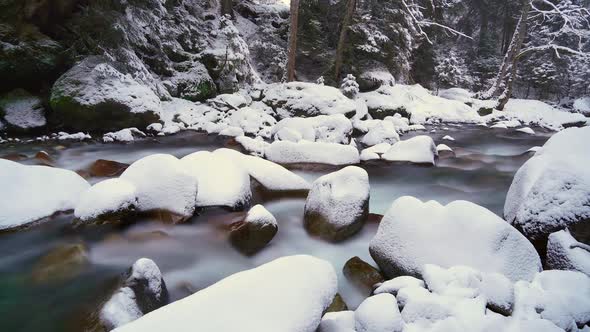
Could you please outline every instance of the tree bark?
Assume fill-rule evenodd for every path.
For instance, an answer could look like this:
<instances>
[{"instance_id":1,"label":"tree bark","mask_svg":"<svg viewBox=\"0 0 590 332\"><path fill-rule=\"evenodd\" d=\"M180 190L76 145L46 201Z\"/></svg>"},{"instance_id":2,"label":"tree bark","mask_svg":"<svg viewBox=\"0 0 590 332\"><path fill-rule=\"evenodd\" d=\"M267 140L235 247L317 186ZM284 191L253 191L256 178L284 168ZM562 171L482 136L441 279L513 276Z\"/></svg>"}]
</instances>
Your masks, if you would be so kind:
<instances>
[{"instance_id":1,"label":"tree bark","mask_svg":"<svg viewBox=\"0 0 590 332\"><path fill-rule=\"evenodd\" d=\"M290 82L295 80L295 68L297 45L298 19L299 5L299 0L291 0L290 5L290 28L289 41L288 52L287 75L287 81Z\"/></svg>"},{"instance_id":2,"label":"tree bark","mask_svg":"<svg viewBox=\"0 0 590 332\"><path fill-rule=\"evenodd\" d=\"M518 56L522 48L523 43L527 33L527 23L529 12L531 8L531 4L529 0L524 0L521 15L516 27L511 43L502 65L501 69L497 78L498 82L495 85L497 89L501 92L497 107L498 110L503 110L511 96L517 68Z\"/></svg>"},{"instance_id":3,"label":"tree bark","mask_svg":"<svg viewBox=\"0 0 590 332\"><path fill-rule=\"evenodd\" d=\"M336 51L335 62L335 79L337 83L340 78L340 73L342 65L344 48L346 44L347 35L348 29L352 21L352 20L356 6L356 0L348 0L345 15L344 15L340 32Z\"/></svg>"},{"instance_id":4,"label":"tree bark","mask_svg":"<svg viewBox=\"0 0 590 332\"><path fill-rule=\"evenodd\" d=\"M233 8L233 1L231 0L221 0L221 14L225 16L225 15L229 15L232 19L236 18L234 17Z\"/></svg>"}]
</instances>

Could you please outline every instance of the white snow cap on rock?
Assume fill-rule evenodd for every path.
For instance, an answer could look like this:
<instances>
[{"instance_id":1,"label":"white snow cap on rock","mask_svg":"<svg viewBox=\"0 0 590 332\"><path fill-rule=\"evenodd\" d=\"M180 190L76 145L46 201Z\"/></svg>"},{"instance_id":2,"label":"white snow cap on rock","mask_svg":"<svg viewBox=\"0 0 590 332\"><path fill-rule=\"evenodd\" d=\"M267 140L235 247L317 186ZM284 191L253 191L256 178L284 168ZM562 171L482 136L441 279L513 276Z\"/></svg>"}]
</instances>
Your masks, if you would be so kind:
<instances>
[{"instance_id":1,"label":"white snow cap on rock","mask_svg":"<svg viewBox=\"0 0 590 332\"><path fill-rule=\"evenodd\" d=\"M379 285L374 291L374 294L387 293L394 294L392 295L397 295L398 291L403 288L412 287L419 287L424 288L425 286L424 281L414 277L408 276L402 276L389 280L388 280Z\"/></svg>"},{"instance_id":2,"label":"white snow cap on rock","mask_svg":"<svg viewBox=\"0 0 590 332\"><path fill-rule=\"evenodd\" d=\"M277 225L277 222L274 216L261 204L257 204L251 208L248 212L244 221L248 223L256 224L260 226L269 225Z\"/></svg>"},{"instance_id":3,"label":"white snow cap on rock","mask_svg":"<svg viewBox=\"0 0 590 332\"><path fill-rule=\"evenodd\" d=\"M329 143L310 142L302 140L296 143L285 141L275 141L266 149L265 154L267 159L280 164L307 163L315 163L333 165L343 165L358 164L360 161L360 156L358 151L354 146Z\"/></svg>"},{"instance_id":4,"label":"white snow cap on rock","mask_svg":"<svg viewBox=\"0 0 590 332\"><path fill-rule=\"evenodd\" d=\"M535 133L535 131L529 127L522 127L524 128L520 128L515 131L521 132L527 134L534 135Z\"/></svg>"},{"instance_id":5,"label":"white snow cap on rock","mask_svg":"<svg viewBox=\"0 0 590 332\"><path fill-rule=\"evenodd\" d=\"M259 136L255 138L251 138L246 136L239 136L235 138L236 142L240 144L249 154L261 157L264 157L265 149L271 144L263 140L263 138Z\"/></svg>"},{"instance_id":6,"label":"white snow cap on rock","mask_svg":"<svg viewBox=\"0 0 590 332\"><path fill-rule=\"evenodd\" d=\"M191 332L195 330L211 332L219 331L266 332L315 332L319 325L324 310L330 305L337 291L337 276L330 263L311 256L302 256L283 257L251 270L240 272L228 277L205 289L150 313L137 320L114 330L120 332L160 332L172 328L176 332ZM232 317L228 320L227 313L231 313Z\"/></svg>"},{"instance_id":7,"label":"white snow cap on rock","mask_svg":"<svg viewBox=\"0 0 590 332\"><path fill-rule=\"evenodd\" d=\"M252 156L245 155L230 149L223 148L215 151L216 154L223 155L233 160L235 164L245 168L249 175L261 184L265 189L273 191L291 191L308 190L311 186L306 180L280 165L264 159Z\"/></svg>"},{"instance_id":8,"label":"white snow cap on rock","mask_svg":"<svg viewBox=\"0 0 590 332\"><path fill-rule=\"evenodd\" d=\"M393 144L399 141L399 135L393 123L389 121L379 121L376 125L371 127L365 135L360 140L364 145L369 146L373 146L378 144L383 143Z\"/></svg>"},{"instance_id":9,"label":"white snow cap on rock","mask_svg":"<svg viewBox=\"0 0 590 332\"><path fill-rule=\"evenodd\" d=\"M465 265L478 269L483 272L495 272L503 274L512 280L531 280L541 268L540 258L530 242L515 229L489 210L467 201L456 201L444 206L435 201L423 202L413 197L405 196L394 201L382 220L377 233L370 243L371 255L386 275L392 276L402 274L418 276L422 275L424 264L435 264L445 268L457 265Z\"/></svg>"},{"instance_id":10,"label":"white snow cap on rock","mask_svg":"<svg viewBox=\"0 0 590 332\"><path fill-rule=\"evenodd\" d=\"M539 151L520 168L515 175L507 195L504 207L504 218L521 230L529 239L539 239L573 224L586 221L590 216L590 160L590 149L585 149L578 145L571 142L590 142L590 127L583 128L569 128L552 136Z\"/></svg>"},{"instance_id":11,"label":"white snow cap on rock","mask_svg":"<svg viewBox=\"0 0 590 332\"><path fill-rule=\"evenodd\" d=\"M155 154L140 159L132 164L121 174L120 179L125 180L132 184L136 187L138 210L142 211L163 210L187 217L193 215L195 209L197 193L197 180L185 168L184 164L174 156L165 154Z\"/></svg>"},{"instance_id":12,"label":"white snow cap on rock","mask_svg":"<svg viewBox=\"0 0 590 332\"><path fill-rule=\"evenodd\" d=\"M435 158L438 154L434 141L429 136L421 135L402 141L395 143L386 153L382 155L382 158L389 161L403 161L415 163L435 164Z\"/></svg>"},{"instance_id":13,"label":"white snow cap on rock","mask_svg":"<svg viewBox=\"0 0 590 332\"><path fill-rule=\"evenodd\" d=\"M75 217L83 221L92 220L102 215L127 210L137 205L137 191L136 186L123 179L115 178L102 181L94 185L89 189L83 192L77 205L74 212Z\"/></svg>"},{"instance_id":14,"label":"white snow cap on rock","mask_svg":"<svg viewBox=\"0 0 590 332\"><path fill-rule=\"evenodd\" d=\"M580 243L566 230L562 230L549 235L547 249L547 264L548 268L558 270L577 270L590 276L590 247Z\"/></svg>"},{"instance_id":15,"label":"white snow cap on rock","mask_svg":"<svg viewBox=\"0 0 590 332\"><path fill-rule=\"evenodd\" d=\"M333 115L322 115L306 118L286 118L278 122L272 129L271 133L274 139L296 142L302 139L309 141L330 143L347 144L350 142L350 137L352 133L352 122L342 114L335 114Z\"/></svg>"},{"instance_id":16,"label":"white snow cap on rock","mask_svg":"<svg viewBox=\"0 0 590 332\"><path fill-rule=\"evenodd\" d=\"M381 159L382 155L386 153L391 147L392 146L388 143L381 143L365 149L361 151L360 157L362 161L374 160Z\"/></svg>"},{"instance_id":17,"label":"white snow cap on rock","mask_svg":"<svg viewBox=\"0 0 590 332\"><path fill-rule=\"evenodd\" d=\"M387 293L383 293L372 296L364 300L355 311L355 322L356 332L401 332L403 328L404 323L401 316L395 296Z\"/></svg>"},{"instance_id":18,"label":"white snow cap on rock","mask_svg":"<svg viewBox=\"0 0 590 332\"><path fill-rule=\"evenodd\" d=\"M582 114L586 116L590 115L590 97L583 97L575 100L573 104L573 107L575 111Z\"/></svg>"},{"instance_id":19,"label":"white snow cap on rock","mask_svg":"<svg viewBox=\"0 0 590 332\"><path fill-rule=\"evenodd\" d=\"M355 311L340 311L338 312L330 312L325 314L322 318L319 328L319 332L355 332Z\"/></svg>"},{"instance_id":20,"label":"white snow cap on rock","mask_svg":"<svg viewBox=\"0 0 590 332\"><path fill-rule=\"evenodd\" d=\"M110 132L103 135L103 140L105 143L116 142L130 142L134 141L138 137L144 137L147 135L140 130L136 128L126 128L120 130L116 132Z\"/></svg>"},{"instance_id":21,"label":"white snow cap on rock","mask_svg":"<svg viewBox=\"0 0 590 332\"><path fill-rule=\"evenodd\" d=\"M232 208L240 208L248 205L251 198L250 178L246 170L240 165L222 152L199 151L188 155L181 159L181 163L189 173L198 183L197 206L201 207L220 206L226 206Z\"/></svg>"},{"instance_id":22,"label":"white snow cap on rock","mask_svg":"<svg viewBox=\"0 0 590 332\"><path fill-rule=\"evenodd\" d=\"M0 230L23 226L49 216L56 212L74 209L79 199L81 193L90 187L87 181L73 171L43 166L28 166L0 158L0 182L2 186L0 193Z\"/></svg>"}]
</instances>

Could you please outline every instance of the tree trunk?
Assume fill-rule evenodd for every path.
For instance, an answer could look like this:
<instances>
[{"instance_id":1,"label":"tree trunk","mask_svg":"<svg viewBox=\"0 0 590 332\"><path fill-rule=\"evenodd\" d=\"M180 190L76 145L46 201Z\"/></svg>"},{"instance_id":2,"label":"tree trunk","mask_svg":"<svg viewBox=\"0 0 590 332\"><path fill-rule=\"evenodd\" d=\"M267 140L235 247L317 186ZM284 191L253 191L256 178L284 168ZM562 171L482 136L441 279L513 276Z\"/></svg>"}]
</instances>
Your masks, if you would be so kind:
<instances>
[{"instance_id":1,"label":"tree trunk","mask_svg":"<svg viewBox=\"0 0 590 332\"><path fill-rule=\"evenodd\" d=\"M529 0L525 0L521 11L521 15L516 27L511 43L502 65L495 84L497 91L502 91L496 108L499 110L503 110L511 96L513 85L516 75L518 56L522 48L523 43L527 33L527 21L531 5Z\"/></svg>"},{"instance_id":2,"label":"tree trunk","mask_svg":"<svg viewBox=\"0 0 590 332\"><path fill-rule=\"evenodd\" d=\"M344 47L345 47L346 43L348 28L351 24L353 15L356 7L356 0L348 0L345 15L344 15L340 32L336 51L335 62L335 79L337 83L339 81L341 68L342 67Z\"/></svg>"},{"instance_id":3,"label":"tree trunk","mask_svg":"<svg viewBox=\"0 0 590 332\"><path fill-rule=\"evenodd\" d=\"M231 0L221 0L221 14L225 16L225 15L229 15L232 19L236 18L234 17L233 8L233 1Z\"/></svg>"},{"instance_id":4,"label":"tree trunk","mask_svg":"<svg viewBox=\"0 0 590 332\"><path fill-rule=\"evenodd\" d=\"M299 0L291 0L290 5L290 28L289 41L288 52L287 75L287 81L290 82L295 80L295 66L297 46L298 19L299 4Z\"/></svg>"}]
</instances>

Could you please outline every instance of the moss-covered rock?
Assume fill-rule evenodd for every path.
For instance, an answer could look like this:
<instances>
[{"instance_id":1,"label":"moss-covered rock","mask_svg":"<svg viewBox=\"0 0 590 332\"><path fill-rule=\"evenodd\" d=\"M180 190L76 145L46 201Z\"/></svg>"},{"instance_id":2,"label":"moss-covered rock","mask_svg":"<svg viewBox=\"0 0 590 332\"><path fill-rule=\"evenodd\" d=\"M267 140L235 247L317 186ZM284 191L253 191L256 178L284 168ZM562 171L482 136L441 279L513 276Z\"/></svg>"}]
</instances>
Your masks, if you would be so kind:
<instances>
[{"instance_id":1,"label":"moss-covered rock","mask_svg":"<svg viewBox=\"0 0 590 332\"><path fill-rule=\"evenodd\" d=\"M139 83L129 74L125 74L119 65L99 56L91 56L79 63L59 78L54 85L51 92L50 104L53 111L54 121L68 128L79 130L99 130L104 131L132 127L144 128L159 119L160 100L150 88Z\"/></svg>"}]
</instances>

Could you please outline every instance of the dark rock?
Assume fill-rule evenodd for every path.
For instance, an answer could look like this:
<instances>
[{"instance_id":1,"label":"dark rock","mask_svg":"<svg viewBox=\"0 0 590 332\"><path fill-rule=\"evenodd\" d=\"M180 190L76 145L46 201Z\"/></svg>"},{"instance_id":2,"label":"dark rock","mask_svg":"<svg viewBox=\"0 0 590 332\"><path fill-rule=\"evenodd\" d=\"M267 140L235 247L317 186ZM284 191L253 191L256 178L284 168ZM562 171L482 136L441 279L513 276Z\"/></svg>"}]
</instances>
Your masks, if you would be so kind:
<instances>
[{"instance_id":1,"label":"dark rock","mask_svg":"<svg viewBox=\"0 0 590 332\"><path fill-rule=\"evenodd\" d=\"M18 153L12 153L1 156L0 157L0 158L9 160L14 161L20 161L24 160L28 158L26 155Z\"/></svg>"},{"instance_id":2,"label":"dark rock","mask_svg":"<svg viewBox=\"0 0 590 332\"><path fill-rule=\"evenodd\" d=\"M99 159L92 164L89 169L89 175L96 177L111 177L118 176L130 165L109 160Z\"/></svg>"},{"instance_id":3,"label":"dark rock","mask_svg":"<svg viewBox=\"0 0 590 332\"><path fill-rule=\"evenodd\" d=\"M229 239L232 245L241 252L247 255L252 255L254 254L266 246L274 237L278 230L278 226L275 218L261 205L256 205L249 210L245 220L232 224L229 236Z\"/></svg>"},{"instance_id":4,"label":"dark rock","mask_svg":"<svg viewBox=\"0 0 590 332\"><path fill-rule=\"evenodd\" d=\"M81 273L88 262L87 249L84 244L75 244L61 245L52 249L37 262L34 267L32 273L32 278L34 282L41 283L66 280L72 278Z\"/></svg>"},{"instance_id":5,"label":"dark rock","mask_svg":"<svg viewBox=\"0 0 590 332\"><path fill-rule=\"evenodd\" d=\"M337 293L329 307L326 309L326 313L329 312L335 312L344 311L348 310L348 307L341 295Z\"/></svg>"},{"instance_id":6,"label":"dark rock","mask_svg":"<svg viewBox=\"0 0 590 332\"><path fill-rule=\"evenodd\" d=\"M34 157L37 161L43 165L49 166L53 166L54 164L54 159L45 151L40 151L36 153Z\"/></svg>"},{"instance_id":7,"label":"dark rock","mask_svg":"<svg viewBox=\"0 0 590 332\"><path fill-rule=\"evenodd\" d=\"M477 111L480 116L484 116L488 115L492 113L494 109L492 108L486 107L482 107Z\"/></svg>"},{"instance_id":8,"label":"dark rock","mask_svg":"<svg viewBox=\"0 0 590 332\"><path fill-rule=\"evenodd\" d=\"M382 275L379 270L367 263L358 257L356 256L346 262L343 268L343 273L345 277L359 288L363 290L369 295L373 290L374 285L386 281Z\"/></svg>"}]
</instances>

